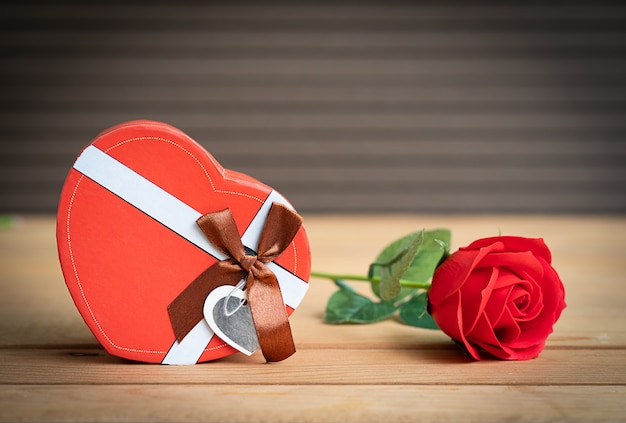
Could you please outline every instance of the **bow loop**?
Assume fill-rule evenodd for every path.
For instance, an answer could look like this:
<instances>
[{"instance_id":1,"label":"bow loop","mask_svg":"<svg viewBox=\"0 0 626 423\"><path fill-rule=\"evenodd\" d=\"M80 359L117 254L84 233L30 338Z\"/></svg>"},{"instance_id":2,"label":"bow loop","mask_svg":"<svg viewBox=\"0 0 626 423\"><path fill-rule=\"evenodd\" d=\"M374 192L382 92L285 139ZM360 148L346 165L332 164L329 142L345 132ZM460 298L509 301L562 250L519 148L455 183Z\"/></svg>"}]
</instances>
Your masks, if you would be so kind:
<instances>
[{"instance_id":1,"label":"bow loop","mask_svg":"<svg viewBox=\"0 0 626 423\"><path fill-rule=\"evenodd\" d=\"M237 258L245 255L245 250L243 245L233 216L229 209L225 209L220 211L205 214L199 218L196 222L209 241L219 250L231 258Z\"/></svg>"},{"instance_id":2,"label":"bow loop","mask_svg":"<svg viewBox=\"0 0 626 423\"><path fill-rule=\"evenodd\" d=\"M270 209L267 220L269 222L280 222L280 225L265 225L262 230L259 240L258 251L259 261L266 263L272 261L280 255L289 245L295 237L303 222L303 218L294 211L282 204L278 203L273 203Z\"/></svg>"}]
</instances>

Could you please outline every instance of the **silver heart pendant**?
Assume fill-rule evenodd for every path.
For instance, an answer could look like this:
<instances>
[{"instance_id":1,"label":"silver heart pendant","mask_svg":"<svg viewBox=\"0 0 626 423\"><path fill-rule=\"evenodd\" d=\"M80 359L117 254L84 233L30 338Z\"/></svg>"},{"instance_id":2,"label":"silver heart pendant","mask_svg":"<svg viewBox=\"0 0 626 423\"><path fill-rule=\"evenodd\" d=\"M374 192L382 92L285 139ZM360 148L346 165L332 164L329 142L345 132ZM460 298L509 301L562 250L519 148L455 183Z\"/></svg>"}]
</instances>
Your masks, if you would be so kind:
<instances>
[{"instance_id":1,"label":"silver heart pendant","mask_svg":"<svg viewBox=\"0 0 626 423\"><path fill-rule=\"evenodd\" d=\"M229 345L241 352L247 355L253 354L259 347L259 343L250 308L247 304L247 296L246 292L236 287L229 285L224 285L216 288L208 295L205 301L203 311L205 320L216 335Z\"/></svg>"}]
</instances>

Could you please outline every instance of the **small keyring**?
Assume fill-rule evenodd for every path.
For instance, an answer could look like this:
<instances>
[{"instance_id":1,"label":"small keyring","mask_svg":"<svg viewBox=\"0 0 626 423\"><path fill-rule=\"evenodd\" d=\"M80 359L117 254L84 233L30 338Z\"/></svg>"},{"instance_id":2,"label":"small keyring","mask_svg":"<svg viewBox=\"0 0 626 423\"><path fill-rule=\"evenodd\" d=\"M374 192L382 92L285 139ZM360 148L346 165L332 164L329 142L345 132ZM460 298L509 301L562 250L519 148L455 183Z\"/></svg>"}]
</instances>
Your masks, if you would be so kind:
<instances>
[{"instance_id":1,"label":"small keyring","mask_svg":"<svg viewBox=\"0 0 626 423\"><path fill-rule=\"evenodd\" d=\"M239 290L243 291L247 284L247 276L240 280L234 287L231 291L225 298L223 309L224 315L227 317L229 317L236 313L246 302L246 299L240 298L239 304L233 309L229 311L228 308L228 304L230 299L233 295L235 291Z\"/></svg>"}]
</instances>

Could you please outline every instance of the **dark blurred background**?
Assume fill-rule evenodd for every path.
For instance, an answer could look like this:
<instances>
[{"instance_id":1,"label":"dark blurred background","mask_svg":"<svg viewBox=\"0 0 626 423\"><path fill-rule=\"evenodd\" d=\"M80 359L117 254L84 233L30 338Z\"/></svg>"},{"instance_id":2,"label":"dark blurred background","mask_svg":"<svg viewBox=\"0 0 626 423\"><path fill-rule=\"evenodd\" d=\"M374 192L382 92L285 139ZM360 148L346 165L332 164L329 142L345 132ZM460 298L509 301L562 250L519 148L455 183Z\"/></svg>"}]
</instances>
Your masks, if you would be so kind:
<instances>
[{"instance_id":1,"label":"dark blurred background","mask_svg":"<svg viewBox=\"0 0 626 423\"><path fill-rule=\"evenodd\" d=\"M626 7L623 2L368 2L132 2L3 2L0 15L0 213L55 213L62 183L78 152L101 130L129 119L157 119L177 126L205 146L226 167L247 173L284 193L301 212L417 212L626 213Z\"/></svg>"}]
</instances>

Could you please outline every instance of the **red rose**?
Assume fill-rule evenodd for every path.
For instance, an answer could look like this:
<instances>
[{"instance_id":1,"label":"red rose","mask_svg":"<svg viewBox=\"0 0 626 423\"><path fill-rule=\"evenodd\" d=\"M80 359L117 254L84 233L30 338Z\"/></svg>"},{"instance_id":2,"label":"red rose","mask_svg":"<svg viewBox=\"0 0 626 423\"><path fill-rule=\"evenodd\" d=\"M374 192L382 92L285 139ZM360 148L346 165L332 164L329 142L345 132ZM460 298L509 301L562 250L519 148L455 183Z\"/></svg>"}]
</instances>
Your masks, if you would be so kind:
<instances>
[{"instance_id":1,"label":"red rose","mask_svg":"<svg viewBox=\"0 0 626 423\"><path fill-rule=\"evenodd\" d=\"M442 331L465 346L474 359L480 360L479 348L500 359L519 360L536 358L543 349L547 338L565 306L563 285L558 275L551 265L551 253L543 240L508 236L479 239L448 257L436 270L428 293L430 313Z\"/></svg>"}]
</instances>

